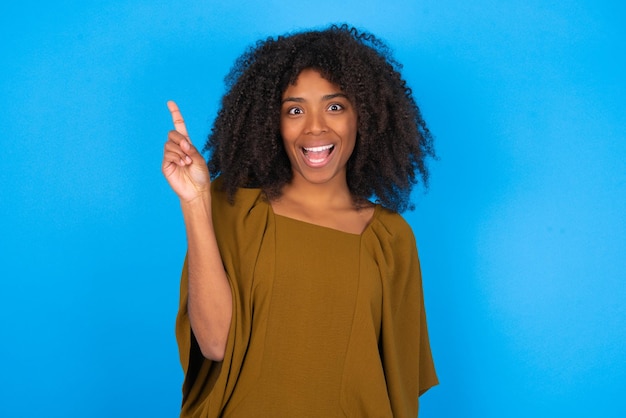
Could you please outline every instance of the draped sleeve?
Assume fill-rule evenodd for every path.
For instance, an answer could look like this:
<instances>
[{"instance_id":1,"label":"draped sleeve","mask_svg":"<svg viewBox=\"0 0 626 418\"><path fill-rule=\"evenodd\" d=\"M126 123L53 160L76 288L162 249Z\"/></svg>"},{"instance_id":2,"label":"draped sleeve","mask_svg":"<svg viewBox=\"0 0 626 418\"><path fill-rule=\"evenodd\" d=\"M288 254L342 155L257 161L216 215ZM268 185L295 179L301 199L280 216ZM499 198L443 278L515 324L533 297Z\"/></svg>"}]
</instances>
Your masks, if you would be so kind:
<instances>
[{"instance_id":1,"label":"draped sleeve","mask_svg":"<svg viewBox=\"0 0 626 418\"><path fill-rule=\"evenodd\" d=\"M418 411L418 397L438 382L434 367L428 336L420 267L415 239L411 228L400 215L383 209L376 222L371 225L366 244L379 269L382 285L382 312L379 342L380 355L392 411L394 418L410 417L414 418Z\"/></svg>"},{"instance_id":2,"label":"draped sleeve","mask_svg":"<svg viewBox=\"0 0 626 418\"><path fill-rule=\"evenodd\" d=\"M180 417L200 417L205 418L218 417L233 390L240 372L245 351L249 341L251 328L251 297L253 273L259 250L267 227L270 208L259 189L238 189L233 206L228 202L226 194L220 189L221 182L219 178L211 184L212 213L214 228L221 256L232 291L233 305L232 318L224 358L220 363L206 359L201 352L190 325L188 311L188 280L187 259L184 264L181 279L179 309L176 322L176 334L179 350L180 361L184 372L183 395Z\"/></svg>"}]
</instances>

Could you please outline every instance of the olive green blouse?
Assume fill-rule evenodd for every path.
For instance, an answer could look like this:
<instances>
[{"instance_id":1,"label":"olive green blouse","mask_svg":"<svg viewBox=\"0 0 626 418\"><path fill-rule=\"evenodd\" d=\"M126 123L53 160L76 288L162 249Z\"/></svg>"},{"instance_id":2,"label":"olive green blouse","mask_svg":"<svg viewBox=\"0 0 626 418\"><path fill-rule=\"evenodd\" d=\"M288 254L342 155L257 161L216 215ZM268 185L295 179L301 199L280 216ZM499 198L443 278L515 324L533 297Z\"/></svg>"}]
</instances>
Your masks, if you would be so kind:
<instances>
[{"instance_id":1,"label":"olive green blouse","mask_svg":"<svg viewBox=\"0 0 626 418\"><path fill-rule=\"evenodd\" d=\"M352 234L276 215L259 189L239 189L233 206L228 203L224 192L219 191L219 179L212 184L212 207L216 236L233 295L233 315L224 361L213 362L203 357L190 327L187 309L187 263L183 269L176 331L181 363L185 374L181 417L417 417L418 396L437 383L428 339L418 256L412 230L400 215L377 206L372 220L362 234Z\"/></svg>"}]
</instances>

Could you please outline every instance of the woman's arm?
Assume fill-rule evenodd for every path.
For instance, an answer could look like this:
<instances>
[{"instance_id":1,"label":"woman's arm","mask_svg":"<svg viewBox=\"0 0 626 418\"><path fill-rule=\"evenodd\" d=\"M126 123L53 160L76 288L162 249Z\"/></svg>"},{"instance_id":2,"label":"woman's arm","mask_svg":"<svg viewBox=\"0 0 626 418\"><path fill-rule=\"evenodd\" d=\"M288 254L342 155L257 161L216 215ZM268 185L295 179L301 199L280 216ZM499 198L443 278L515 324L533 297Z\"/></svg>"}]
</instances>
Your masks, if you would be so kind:
<instances>
[{"instance_id":1,"label":"woman's arm","mask_svg":"<svg viewBox=\"0 0 626 418\"><path fill-rule=\"evenodd\" d=\"M209 359L220 362L223 358L232 315L232 298L230 286L223 266L213 227L210 190L210 176L204 159L190 141L182 116L176 104L170 101L168 105L174 124L175 130L170 131L164 149L162 168L163 173L180 200L186 229L188 248L188 272L189 288L188 307L190 323L195 337L204 356Z\"/></svg>"}]
</instances>

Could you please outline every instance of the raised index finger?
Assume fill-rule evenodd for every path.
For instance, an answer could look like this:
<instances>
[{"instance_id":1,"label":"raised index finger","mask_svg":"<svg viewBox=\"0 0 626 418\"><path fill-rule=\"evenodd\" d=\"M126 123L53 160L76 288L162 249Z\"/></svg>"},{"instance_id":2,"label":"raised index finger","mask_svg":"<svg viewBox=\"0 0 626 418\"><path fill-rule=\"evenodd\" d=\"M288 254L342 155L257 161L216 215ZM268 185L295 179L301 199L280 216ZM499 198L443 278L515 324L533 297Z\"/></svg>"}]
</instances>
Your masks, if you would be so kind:
<instances>
[{"instance_id":1,"label":"raised index finger","mask_svg":"<svg viewBox=\"0 0 626 418\"><path fill-rule=\"evenodd\" d=\"M177 105L174 101L168 101L167 106L171 114L173 123L176 131L185 136L189 141L189 136L181 113Z\"/></svg>"}]
</instances>

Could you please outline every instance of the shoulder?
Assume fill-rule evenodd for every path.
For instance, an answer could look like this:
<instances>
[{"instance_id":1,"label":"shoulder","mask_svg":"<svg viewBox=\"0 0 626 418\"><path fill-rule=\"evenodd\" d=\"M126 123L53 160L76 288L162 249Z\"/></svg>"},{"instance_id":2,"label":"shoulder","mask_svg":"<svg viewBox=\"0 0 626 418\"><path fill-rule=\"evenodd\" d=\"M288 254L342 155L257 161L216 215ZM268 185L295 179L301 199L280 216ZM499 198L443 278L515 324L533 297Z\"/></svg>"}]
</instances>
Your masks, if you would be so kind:
<instances>
[{"instance_id":1,"label":"shoulder","mask_svg":"<svg viewBox=\"0 0 626 418\"><path fill-rule=\"evenodd\" d=\"M417 246L413 231L408 222L398 213L379 207L377 211L377 215L363 242L369 255L377 265L381 275L383 286L392 286L401 293L407 283L418 283L421 279Z\"/></svg>"},{"instance_id":2,"label":"shoulder","mask_svg":"<svg viewBox=\"0 0 626 418\"><path fill-rule=\"evenodd\" d=\"M408 261L417 259L417 249L416 242L412 228L406 220L398 213L378 206L373 220L363 237L364 243L374 257L377 261L390 267L394 266L398 267L398 263L403 264L403 260Z\"/></svg>"},{"instance_id":3,"label":"shoulder","mask_svg":"<svg viewBox=\"0 0 626 418\"><path fill-rule=\"evenodd\" d=\"M270 206L261 189L253 188L241 188L237 190L233 200L228 199L228 192L221 187L222 183L219 177L212 182L211 189L211 203L213 224L218 242L235 241L241 242L250 241L252 236L262 235L268 221L270 212Z\"/></svg>"},{"instance_id":4,"label":"shoulder","mask_svg":"<svg viewBox=\"0 0 626 418\"><path fill-rule=\"evenodd\" d=\"M238 189L233 199L229 199L228 193L225 189L223 179L219 177L211 182L211 197L213 210L217 210L221 212L238 212L250 210L253 207L265 201L264 195L261 189L257 188L242 188Z\"/></svg>"},{"instance_id":5,"label":"shoulder","mask_svg":"<svg viewBox=\"0 0 626 418\"><path fill-rule=\"evenodd\" d=\"M374 222L387 233L389 239L396 241L415 241L413 230L407 221L398 213L385 208L379 205L376 209Z\"/></svg>"}]
</instances>

